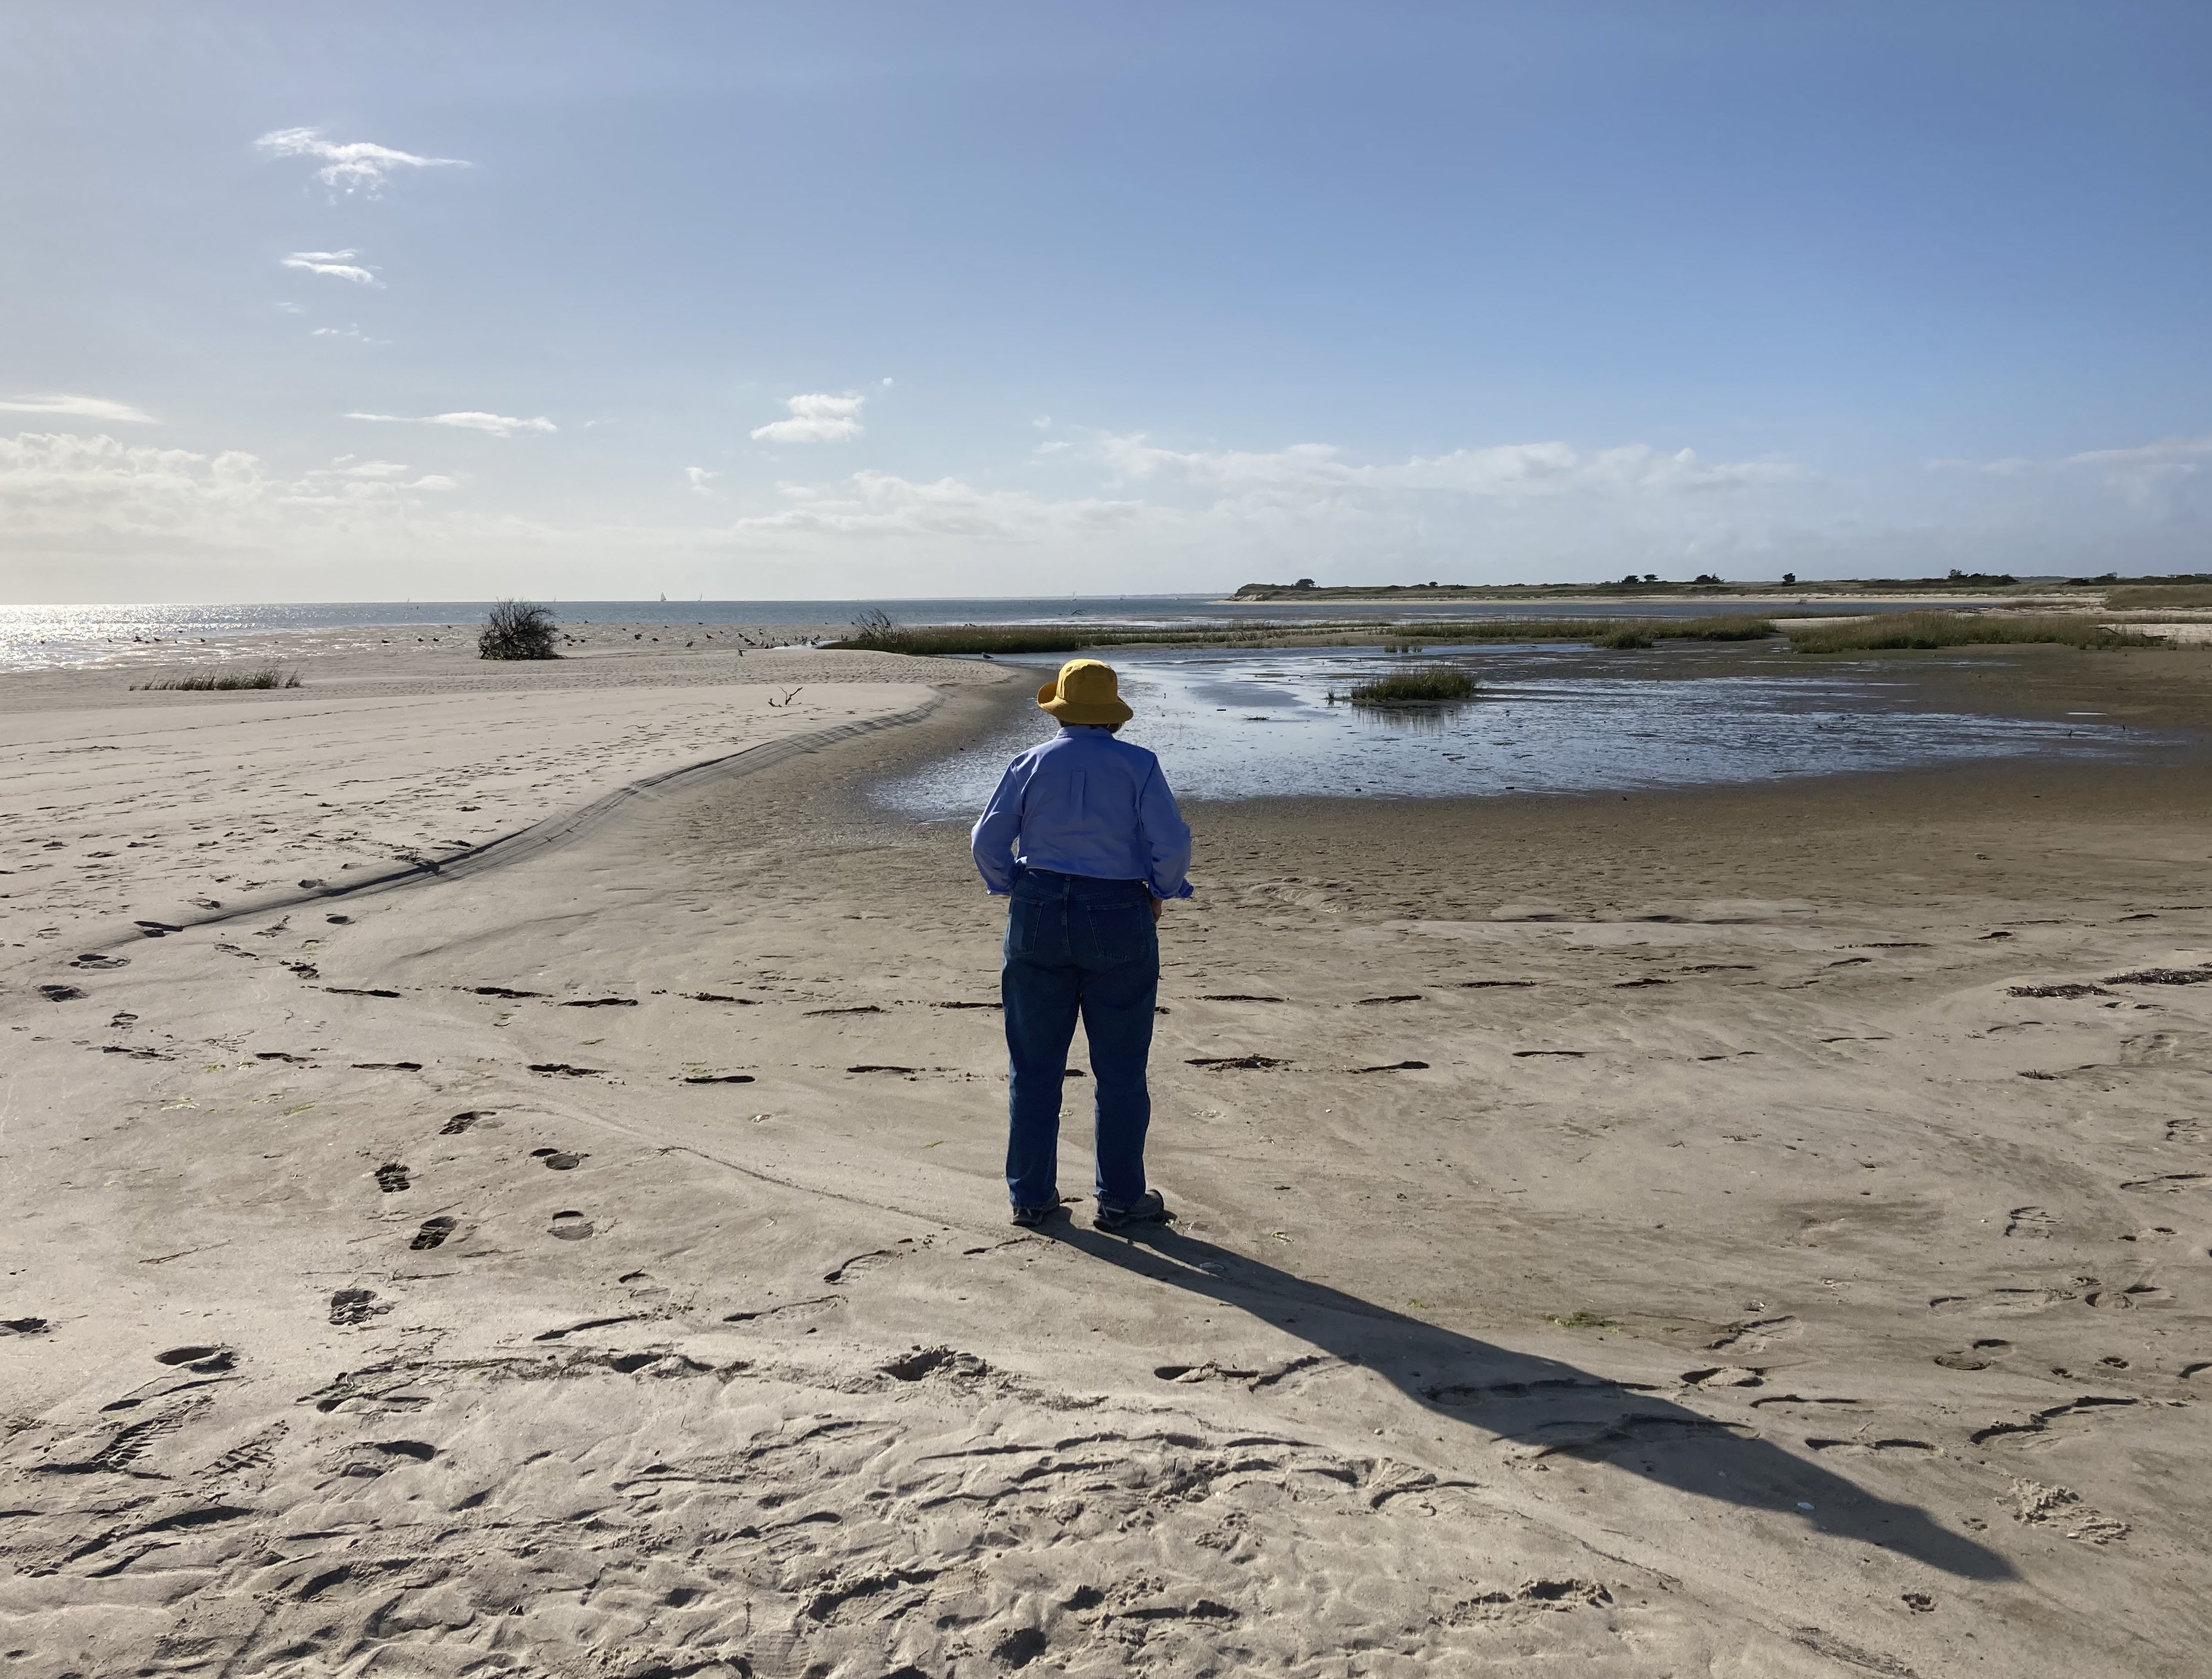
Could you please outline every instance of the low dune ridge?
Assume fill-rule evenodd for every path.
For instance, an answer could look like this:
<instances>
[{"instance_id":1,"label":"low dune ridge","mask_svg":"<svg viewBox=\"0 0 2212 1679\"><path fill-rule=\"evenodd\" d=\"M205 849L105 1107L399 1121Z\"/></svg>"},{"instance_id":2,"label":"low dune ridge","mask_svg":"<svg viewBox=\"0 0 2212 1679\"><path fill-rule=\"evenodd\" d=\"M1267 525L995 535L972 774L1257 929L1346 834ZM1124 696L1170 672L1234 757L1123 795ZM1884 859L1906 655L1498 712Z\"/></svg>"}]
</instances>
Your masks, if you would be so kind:
<instances>
[{"instance_id":1,"label":"low dune ridge","mask_svg":"<svg viewBox=\"0 0 2212 1679\"><path fill-rule=\"evenodd\" d=\"M869 654L691 653L529 671L312 666L299 693L112 697L56 676L9 716L5 1170L18 1195L0 1310L10 1665L40 1679L120 1671L806 1675L1344 1673L2193 1674L2201 1668L2209 1445L2190 1420L2210 1380L2212 951L2201 763L1971 769L1660 795L1196 806L1198 897L1167 914L1152 1170L1179 1220L1132 1241L1090 1229L1083 1078L1072 1078L1061 1175L1075 1217L1034 1233L1006 1224L996 906L973 880L960 822L915 823L866 800L869 778L982 736L1028 693L988 667Z\"/></svg>"}]
</instances>

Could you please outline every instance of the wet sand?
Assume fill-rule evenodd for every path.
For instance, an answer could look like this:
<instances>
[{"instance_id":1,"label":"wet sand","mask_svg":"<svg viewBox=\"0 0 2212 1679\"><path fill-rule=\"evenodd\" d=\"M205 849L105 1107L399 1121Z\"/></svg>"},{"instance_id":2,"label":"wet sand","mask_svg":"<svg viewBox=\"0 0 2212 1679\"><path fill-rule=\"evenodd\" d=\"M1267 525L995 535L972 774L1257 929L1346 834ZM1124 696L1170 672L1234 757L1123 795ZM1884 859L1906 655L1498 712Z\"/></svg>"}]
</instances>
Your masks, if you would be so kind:
<instances>
[{"instance_id":1,"label":"wet sand","mask_svg":"<svg viewBox=\"0 0 2212 1679\"><path fill-rule=\"evenodd\" d=\"M1198 899L1168 914L1152 1166L1180 1221L1139 1241L1005 1225L994 909L969 875L962 823L916 824L869 802L868 779L987 734L1024 696L979 666L799 654L802 715L699 666L606 665L553 719L512 710L561 695L460 695L513 732L386 731L374 764L335 679L290 715L336 734L295 761L266 695L11 712L18 772L63 776L9 824L5 868L70 854L71 892L12 875L0 997L12 1048L1 1151L15 1211L4 1256L4 1645L15 1672L930 1675L1030 1672L2186 1675L2202 1670L2212 1439L2195 1420L2212 1372L2212 773L2201 763L1963 770L1636 796L1195 806ZM526 850L337 897L279 882L154 939L133 928L205 881L176 855L195 818L223 822L246 878L330 879L452 830L528 740L589 776L516 770L501 824L567 811L698 751L712 688L726 763L562 824ZM2004 703L2208 722L2193 655L2054 654L2008 664ZM310 788L336 806L312 873L244 818ZM407 779L403 738L427 754L397 829L369 810ZM1062 1188L1088 1189L1075 1078ZM198 767L209 790L157 809L161 786ZM161 724L159 754L108 724ZM222 751L176 744L221 717ZM1931 691L1991 674L1930 667Z\"/></svg>"}]
</instances>

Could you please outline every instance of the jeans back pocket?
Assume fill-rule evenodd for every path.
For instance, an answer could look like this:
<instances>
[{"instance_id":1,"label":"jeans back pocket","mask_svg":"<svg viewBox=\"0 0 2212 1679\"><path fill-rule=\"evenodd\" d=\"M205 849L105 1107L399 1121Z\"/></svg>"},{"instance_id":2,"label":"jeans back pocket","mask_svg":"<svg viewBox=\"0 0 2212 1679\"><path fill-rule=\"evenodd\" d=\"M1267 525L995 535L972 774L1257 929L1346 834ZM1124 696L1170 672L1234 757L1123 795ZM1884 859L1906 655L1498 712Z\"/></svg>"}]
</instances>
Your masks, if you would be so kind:
<instances>
[{"instance_id":1,"label":"jeans back pocket","mask_svg":"<svg viewBox=\"0 0 2212 1679\"><path fill-rule=\"evenodd\" d=\"M1158 958L1157 930L1148 901L1137 899L1124 903L1096 903L1085 906L1080 915L1086 936L1077 958L1086 967L1111 968Z\"/></svg>"}]
</instances>

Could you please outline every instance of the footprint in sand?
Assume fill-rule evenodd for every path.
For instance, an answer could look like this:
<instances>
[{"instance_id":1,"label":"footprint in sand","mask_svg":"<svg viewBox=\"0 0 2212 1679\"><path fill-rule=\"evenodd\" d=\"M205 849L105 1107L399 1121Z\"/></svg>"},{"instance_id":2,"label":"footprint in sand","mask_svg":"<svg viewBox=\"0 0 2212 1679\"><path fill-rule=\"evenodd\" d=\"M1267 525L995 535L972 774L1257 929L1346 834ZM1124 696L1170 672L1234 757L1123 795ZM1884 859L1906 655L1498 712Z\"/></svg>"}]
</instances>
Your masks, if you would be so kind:
<instances>
[{"instance_id":1,"label":"footprint in sand","mask_svg":"<svg viewBox=\"0 0 2212 1679\"><path fill-rule=\"evenodd\" d=\"M2001 1339L1985 1338L1973 1341L1968 1347L1937 1355L1932 1360L1940 1366L1967 1372L1985 1370L2012 1350L2011 1343Z\"/></svg>"},{"instance_id":2,"label":"footprint in sand","mask_svg":"<svg viewBox=\"0 0 2212 1679\"><path fill-rule=\"evenodd\" d=\"M172 1348L155 1355L156 1363L171 1366L182 1366L197 1373L217 1373L228 1371L235 1366L239 1357L234 1349L222 1345L194 1345Z\"/></svg>"},{"instance_id":3,"label":"footprint in sand","mask_svg":"<svg viewBox=\"0 0 2212 1679\"><path fill-rule=\"evenodd\" d=\"M2081 1289L2095 1287L2094 1277L2075 1277L2071 1288L2039 1287L1999 1287L1972 1295L1933 1297L1929 1302L1929 1309L1940 1313L1987 1311L2007 1313L2035 1313L2058 1304L2079 1299Z\"/></svg>"},{"instance_id":4,"label":"footprint in sand","mask_svg":"<svg viewBox=\"0 0 2212 1679\"><path fill-rule=\"evenodd\" d=\"M594 1234L594 1224L579 1210L564 1210L556 1214L549 1227L549 1233L558 1239L573 1241L588 1238Z\"/></svg>"},{"instance_id":5,"label":"footprint in sand","mask_svg":"<svg viewBox=\"0 0 2212 1679\"><path fill-rule=\"evenodd\" d=\"M404 1164L393 1162L379 1166L374 1174L380 1190L385 1193L395 1193L407 1190L410 1187L409 1168Z\"/></svg>"},{"instance_id":6,"label":"footprint in sand","mask_svg":"<svg viewBox=\"0 0 2212 1679\"><path fill-rule=\"evenodd\" d=\"M1724 1366L1684 1372L1679 1379L1686 1385L1705 1388L1752 1388L1764 1385L1764 1374L1760 1369L1745 1366Z\"/></svg>"},{"instance_id":7,"label":"footprint in sand","mask_svg":"<svg viewBox=\"0 0 2212 1679\"><path fill-rule=\"evenodd\" d=\"M421 1251L436 1249L450 1238L458 1226L459 1220L452 1216L438 1215L425 1220L409 1244L410 1250Z\"/></svg>"},{"instance_id":8,"label":"footprint in sand","mask_svg":"<svg viewBox=\"0 0 2212 1679\"><path fill-rule=\"evenodd\" d=\"M834 1285L841 1283L854 1273L870 1270L902 1256L895 1249L870 1251L850 1258L823 1276L823 1282Z\"/></svg>"},{"instance_id":9,"label":"footprint in sand","mask_svg":"<svg viewBox=\"0 0 2212 1679\"><path fill-rule=\"evenodd\" d=\"M335 1291L329 1299L329 1323L339 1326L357 1326L366 1323L370 1318L389 1311L393 1302L377 1303L376 1291L356 1288Z\"/></svg>"},{"instance_id":10,"label":"footprint in sand","mask_svg":"<svg viewBox=\"0 0 2212 1679\"><path fill-rule=\"evenodd\" d=\"M2035 1412L2021 1422L1999 1422L1975 1431L1969 1438L1978 1446L1998 1440L2018 1444L2023 1438L2059 1432L2078 1432L2086 1427L2094 1427L2109 1409L2134 1407L2140 1402L2130 1396L2085 1396L2070 1402Z\"/></svg>"},{"instance_id":11,"label":"footprint in sand","mask_svg":"<svg viewBox=\"0 0 2212 1679\"><path fill-rule=\"evenodd\" d=\"M579 1167L586 1156L550 1147L532 1150L532 1157L540 1159L549 1169L557 1171L569 1171Z\"/></svg>"},{"instance_id":12,"label":"footprint in sand","mask_svg":"<svg viewBox=\"0 0 2212 1679\"><path fill-rule=\"evenodd\" d=\"M1873 1439L1807 1437L1805 1445L1814 1452L1840 1451L1847 1455L1887 1452L1897 1452L1929 1457L1940 1455L1938 1449L1932 1442L1905 1438L1893 1438Z\"/></svg>"},{"instance_id":13,"label":"footprint in sand","mask_svg":"<svg viewBox=\"0 0 2212 1679\"><path fill-rule=\"evenodd\" d=\"M880 1366L884 1373L901 1382L916 1382L935 1374L954 1378L981 1377L989 1372L989 1366L977 1357L947 1347L916 1348L908 1355Z\"/></svg>"},{"instance_id":14,"label":"footprint in sand","mask_svg":"<svg viewBox=\"0 0 2212 1679\"><path fill-rule=\"evenodd\" d=\"M55 1003L83 999L88 994L76 987L65 984L46 983L38 987L39 994L46 1000Z\"/></svg>"},{"instance_id":15,"label":"footprint in sand","mask_svg":"<svg viewBox=\"0 0 2212 1679\"><path fill-rule=\"evenodd\" d=\"M2176 1193L2190 1189L2212 1186L2212 1174L2188 1172L2167 1174L2122 1183L2118 1187L2126 1191L2156 1193Z\"/></svg>"},{"instance_id":16,"label":"footprint in sand","mask_svg":"<svg viewBox=\"0 0 2212 1679\"><path fill-rule=\"evenodd\" d=\"M2017 1236L2048 1238L2057 1226L2056 1216L2039 1207L2024 1206L2010 1210L2003 1234L2008 1237Z\"/></svg>"},{"instance_id":17,"label":"footprint in sand","mask_svg":"<svg viewBox=\"0 0 2212 1679\"><path fill-rule=\"evenodd\" d=\"M129 965L129 958L88 952L73 959L69 965L83 970L103 971L112 970Z\"/></svg>"},{"instance_id":18,"label":"footprint in sand","mask_svg":"<svg viewBox=\"0 0 2212 1679\"><path fill-rule=\"evenodd\" d=\"M462 1134L479 1124L489 1122L495 1110L468 1110L455 1115L441 1128L439 1135L452 1135Z\"/></svg>"}]
</instances>

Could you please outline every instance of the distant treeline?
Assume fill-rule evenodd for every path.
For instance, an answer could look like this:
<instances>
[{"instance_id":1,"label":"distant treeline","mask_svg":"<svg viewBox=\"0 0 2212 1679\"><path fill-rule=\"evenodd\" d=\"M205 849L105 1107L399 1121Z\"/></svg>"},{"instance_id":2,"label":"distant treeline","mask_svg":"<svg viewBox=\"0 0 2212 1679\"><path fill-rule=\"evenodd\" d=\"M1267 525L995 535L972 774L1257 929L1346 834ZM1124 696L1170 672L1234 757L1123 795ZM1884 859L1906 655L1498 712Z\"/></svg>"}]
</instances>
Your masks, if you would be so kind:
<instances>
[{"instance_id":1,"label":"distant treeline","mask_svg":"<svg viewBox=\"0 0 2212 1679\"><path fill-rule=\"evenodd\" d=\"M1743 614L1697 618L1590 618L1447 620L1408 624L1377 620L1302 625L1101 629L1009 625L909 626L898 624L878 611L855 620L852 633L826 648L927 655L1069 653L1121 646L1311 647L1370 644L1407 654L1478 642L1581 642L1608 650L1649 648L1662 641L1746 642L1786 636L1791 651L1805 654L2026 643L2053 643L2083 648L2172 647L2178 645L2106 624L2087 612L2008 615L1979 611L1927 611L1844 620L1804 614L1773 617Z\"/></svg>"},{"instance_id":2,"label":"distant treeline","mask_svg":"<svg viewBox=\"0 0 2212 1679\"><path fill-rule=\"evenodd\" d=\"M1265 647L1376 643L1413 649L1422 642L1462 645L1480 642L1588 642L1607 646L1650 646L1655 638L1719 641L1754 640L1777 635L1777 625L1768 618L1737 616L1675 620L1570 619L1458 620L1413 624L1374 620L1296 625L1091 628L1051 625L915 626L900 624L877 611L856 618L846 637L823 644L831 650L872 650L922 655L1072 653L1119 645Z\"/></svg>"},{"instance_id":3,"label":"distant treeline","mask_svg":"<svg viewBox=\"0 0 2212 1679\"><path fill-rule=\"evenodd\" d=\"M1300 601L1424 599L1435 599L1617 598L1691 598L1797 591L1844 593L2048 592L2058 590L2212 584L2212 573L2127 577L2111 573L2094 577L2022 580L2014 575L1953 570L1942 577L1801 580L1791 572L1772 581L1731 581L1706 573L1687 581L1665 581L1652 574L1626 576L1617 581L1581 583L1475 585L1435 582L1383 585L1321 586L1306 578L1293 583L1247 583L1236 591L1237 599ZM2147 601L2141 604L2183 605L2180 601Z\"/></svg>"}]
</instances>

